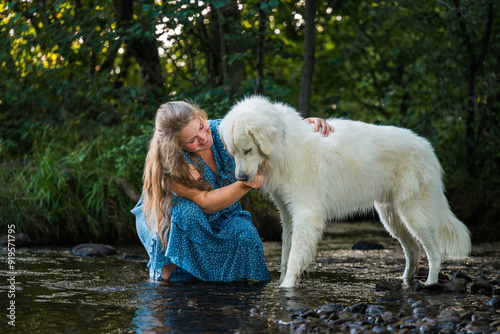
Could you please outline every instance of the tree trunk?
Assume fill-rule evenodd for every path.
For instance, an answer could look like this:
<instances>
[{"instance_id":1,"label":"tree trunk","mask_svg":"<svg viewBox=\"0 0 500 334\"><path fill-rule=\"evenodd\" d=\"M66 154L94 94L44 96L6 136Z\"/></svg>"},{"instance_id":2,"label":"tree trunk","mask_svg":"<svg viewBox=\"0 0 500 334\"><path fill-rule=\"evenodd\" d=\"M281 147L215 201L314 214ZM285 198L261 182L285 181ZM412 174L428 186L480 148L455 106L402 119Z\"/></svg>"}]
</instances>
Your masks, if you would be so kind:
<instances>
[{"instance_id":1,"label":"tree trunk","mask_svg":"<svg viewBox=\"0 0 500 334\"><path fill-rule=\"evenodd\" d=\"M299 109L303 117L308 117L309 115L311 90L312 79L314 70L316 37L315 19L316 9L316 0L306 0L305 5L305 20L304 59L299 92Z\"/></svg>"},{"instance_id":2,"label":"tree trunk","mask_svg":"<svg viewBox=\"0 0 500 334\"><path fill-rule=\"evenodd\" d=\"M124 36L124 41L127 46L126 50L135 57L141 68L141 73L145 87L151 90L156 98L163 95L162 93L164 84L162 70L160 63L156 38L154 32L145 36L143 35L141 39L128 38L130 37ZM115 16L118 24L125 27L133 24L133 0L113 0ZM152 22L150 29L154 29L154 22Z\"/></svg>"},{"instance_id":3,"label":"tree trunk","mask_svg":"<svg viewBox=\"0 0 500 334\"><path fill-rule=\"evenodd\" d=\"M242 51L238 45L229 45L225 37L225 33L229 31L234 31L234 29L241 29L240 20L240 14L237 0L231 0L228 5L218 8L216 8L217 18L216 22L218 34L218 41L214 44L219 46L220 55L219 60L221 64L222 73L225 91L231 96L238 92L241 84L246 78L245 63L241 60L235 59L234 56Z\"/></svg>"},{"instance_id":4,"label":"tree trunk","mask_svg":"<svg viewBox=\"0 0 500 334\"><path fill-rule=\"evenodd\" d=\"M467 165L468 173L473 177L477 177L476 154L476 145L480 134L476 122L476 115L479 113L477 99L478 94L477 87L477 75L478 71L482 66L486 56L491 34L491 28L493 20L493 0L488 0L486 4L486 16L485 29L479 45L479 54L476 54L471 38L467 31L466 23L464 22L465 18L462 13L459 0L454 0L459 25L461 32L466 53L469 59L468 69L466 75L468 86L468 91L465 103L466 115L465 114L466 130L466 145Z\"/></svg>"},{"instance_id":5,"label":"tree trunk","mask_svg":"<svg viewBox=\"0 0 500 334\"><path fill-rule=\"evenodd\" d=\"M258 23L258 33L257 56L257 64L256 66L257 70L255 91L253 92L256 94L260 94L263 88L262 83L264 74L264 54L265 36L267 14L261 9L261 5L262 1L259 1L257 5L258 9L259 16Z\"/></svg>"}]
</instances>

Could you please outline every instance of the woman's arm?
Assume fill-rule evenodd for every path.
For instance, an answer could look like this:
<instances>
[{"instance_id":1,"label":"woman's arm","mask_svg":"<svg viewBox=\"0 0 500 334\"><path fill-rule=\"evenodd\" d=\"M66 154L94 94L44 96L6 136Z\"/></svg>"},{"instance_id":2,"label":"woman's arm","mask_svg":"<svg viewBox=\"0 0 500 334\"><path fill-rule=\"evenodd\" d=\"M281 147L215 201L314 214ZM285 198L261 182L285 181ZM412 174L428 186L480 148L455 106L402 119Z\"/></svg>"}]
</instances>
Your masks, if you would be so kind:
<instances>
[{"instance_id":1,"label":"woman's arm","mask_svg":"<svg viewBox=\"0 0 500 334\"><path fill-rule=\"evenodd\" d=\"M216 212L226 208L230 206L236 202L248 192L252 189L260 187L264 181L264 177L261 175L257 175L250 181L246 182L238 181L230 185L220 188L207 191L204 191L186 187L177 182L173 182L173 191L180 197L186 198L196 203L204 212L208 214Z\"/></svg>"},{"instance_id":2,"label":"woman's arm","mask_svg":"<svg viewBox=\"0 0 500 334\"><path fill-rule=\"evenodd\" d=\"M303 119L304 122L310 124L314 124L314 131L317 132L321 131L321 134L326 137L327 136L331 133L334 132L334 128L325 120L320 118L312 117L308 118Z\"/></svg>"}]
</instances>

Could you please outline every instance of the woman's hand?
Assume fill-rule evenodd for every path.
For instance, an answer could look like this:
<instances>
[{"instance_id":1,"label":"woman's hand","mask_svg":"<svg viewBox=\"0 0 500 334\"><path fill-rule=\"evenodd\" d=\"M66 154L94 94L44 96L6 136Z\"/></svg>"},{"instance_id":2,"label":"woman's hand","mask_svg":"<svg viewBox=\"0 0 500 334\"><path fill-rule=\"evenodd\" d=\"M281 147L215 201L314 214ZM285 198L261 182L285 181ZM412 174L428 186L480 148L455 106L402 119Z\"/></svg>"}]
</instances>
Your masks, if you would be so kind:
<instances>
[{"instance_id":1,"label":"woman's hand","mask_svg":"<svg viewBox=\"0 0 500 334\"><path fill-rule=\"evenodd\" d=\"M321 132L321 135L325 136L326 138L329 134L334 132L334 130L333 126L329 124L326 120L319 118L312 117L310 118L305 118L303 121L308 124L314 124L314 131L317 132Z\"/></svg>"},{"instance_id":2,"label":"woman's hand","mask_svg":"<svg viewBox=\"0 0 500 334\"><path fill-rule=\"evenodd\" d=\"M243 183L247 186L253 189L259 188L259 187L263 185L264 181L264 176L260 174L257 174L252 180L244 182Z\"/></svg>"}]
</instances>

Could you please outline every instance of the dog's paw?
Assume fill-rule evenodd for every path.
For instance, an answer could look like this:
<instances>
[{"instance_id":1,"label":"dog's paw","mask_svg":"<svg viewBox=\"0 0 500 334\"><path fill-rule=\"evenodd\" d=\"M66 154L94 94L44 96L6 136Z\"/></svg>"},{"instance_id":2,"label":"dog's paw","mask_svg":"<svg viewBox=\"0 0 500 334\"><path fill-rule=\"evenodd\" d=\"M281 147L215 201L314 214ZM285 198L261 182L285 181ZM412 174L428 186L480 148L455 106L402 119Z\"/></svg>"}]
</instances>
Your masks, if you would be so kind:
<instances>
[{"instance_id":1,"label":"dog's paw","mask_svg":"<svg viewBox=\"0 0 500 334\"><path fill-rule=\"evenodd\" d=\"M283 288L291 288L295 287L295 279L291 278L286 278L281 282L280 287Z\"/></svg>"}]
</instances>

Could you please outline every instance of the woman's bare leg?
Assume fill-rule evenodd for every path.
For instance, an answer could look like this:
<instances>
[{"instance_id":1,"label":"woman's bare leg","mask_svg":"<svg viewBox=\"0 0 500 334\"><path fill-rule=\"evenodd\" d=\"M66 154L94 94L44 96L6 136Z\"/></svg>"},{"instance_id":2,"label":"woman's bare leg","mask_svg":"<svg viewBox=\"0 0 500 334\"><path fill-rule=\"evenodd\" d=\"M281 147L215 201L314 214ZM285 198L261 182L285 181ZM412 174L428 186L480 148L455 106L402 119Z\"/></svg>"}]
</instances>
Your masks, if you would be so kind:
<instances>
[{"instance_id":1,"label":"woman's bare leg","mask_svg":"<svg viewBox=\"0 0 500 334\"><path fill-rule=\"evenodd\" d=\"M166 265L161 268L161 277L166 280L168 280L172 274L177 268L177 267L175 264L171 263L167 265Z\"/></svg>"}]
</instances>

